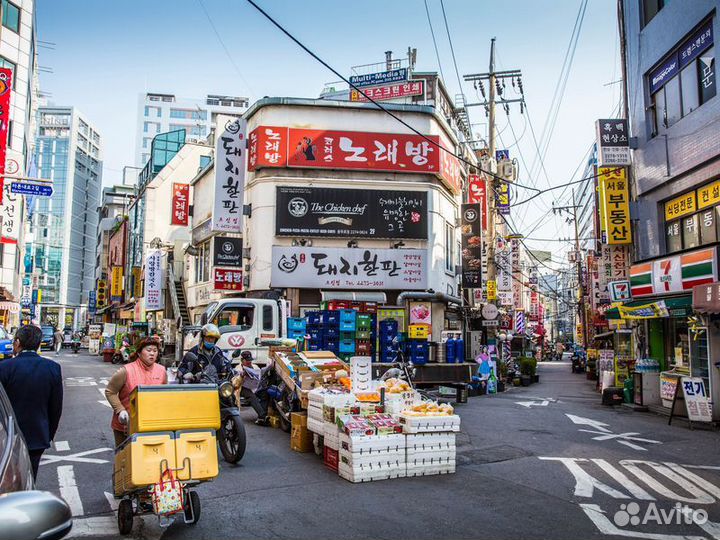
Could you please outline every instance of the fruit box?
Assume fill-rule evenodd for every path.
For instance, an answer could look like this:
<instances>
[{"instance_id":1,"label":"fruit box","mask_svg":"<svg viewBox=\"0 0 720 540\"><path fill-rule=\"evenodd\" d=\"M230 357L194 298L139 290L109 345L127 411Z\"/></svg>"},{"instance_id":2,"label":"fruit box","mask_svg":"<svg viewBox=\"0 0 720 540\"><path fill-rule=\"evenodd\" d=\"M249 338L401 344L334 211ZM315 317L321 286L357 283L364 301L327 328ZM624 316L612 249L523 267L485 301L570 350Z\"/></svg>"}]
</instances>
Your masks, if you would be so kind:
<instances>
[{"instance_id":1,"label":"fruit box","mask_svg":"<svg viewBox=\"0 0 720 540\"><path fill-rule=\"evenodd\" d=\"M140 385L131 393L129 408L129 434L149 432L156 432L192 429L218 429L220 425L220 410L218 393L216 385L210 384L186 384L182 385Z\"/></svg>"},{"instance_id":2,"label":"fruit box","mask_svg":"<svg viewBox=\"0 0 720 540\"><path fill-rule=\"evenodd\" d=\"M388 469L404 467L406 462L406 456L403 449L388 452L368 454L353 453L341 448L339 449L340 462L345 464L355 469L361 468L366 469Z\"/></svg>"},{"instance_id":3,"label":"fruit box","mask_svg":"<svg viewBox=\"0 0 720 540\"><path fill-rule=\"evenodd\" d=\"M312 432L323 436L324 430L324 423L321 418L321 420L317 420L311 417L308 417L307 429Z\"/></svg>"},{"instance_id":4,"label":"fruit box","mask_svg":"<svg viewBox=\"0 0 720 540\"><path fill-rule=\"evenodd\" d=\"M452 461L444 464L430 465L426 466L426 465L415 466L408 464L406 467L406 474L408 477L432 475L445 474L453 474L456 470L456 461Z\"/></svg>"},{"instance_id":5,"label":"fruit box","mask_svg":"<svg viewBox=\"0 0 720 540\"><path fill-rule=\"evenodd\" d=\"M375 427L377 435L382 436L397 433L402 433L403 427L391 415L378 413L379 414L373 414L368 417L368 421Z\"/></svg>"},{"instance_id":6,"label":"fruit box","mask_svg":"<svg viewBox=\"0 0 720 540\"><path fill-rule=\"evenodd\" d=\"M406 444L408 456L412 455L448 451L455 451L456 447L456 436L454 432L438 432L434 433L428 433L408 434L406 437Z\"/></svg>"},{"instance_id":7,"label":"fruit box","mask_svg":"<svg viewBox=\"0 0 720 540\"><path fill-rule=\"evenodd\" d=\"M404 433L445 432L460 432L460 418L458 415L440 416L408 416L401 414L398 419L403 426Z\"/></svg>"},{"instance_id":8,"label":"fruit box","mask_svg":"<svg viewBox=\"0 0 720 540\"><path fill-rule=\"evenodd\" d=\"M375 428L364 417L357 415L351 415L349 416L342 416L337 418L337 424L342 431L348 435L355 435L359 436L368 435L375 435Z\"/></svg>"}]
</instances>

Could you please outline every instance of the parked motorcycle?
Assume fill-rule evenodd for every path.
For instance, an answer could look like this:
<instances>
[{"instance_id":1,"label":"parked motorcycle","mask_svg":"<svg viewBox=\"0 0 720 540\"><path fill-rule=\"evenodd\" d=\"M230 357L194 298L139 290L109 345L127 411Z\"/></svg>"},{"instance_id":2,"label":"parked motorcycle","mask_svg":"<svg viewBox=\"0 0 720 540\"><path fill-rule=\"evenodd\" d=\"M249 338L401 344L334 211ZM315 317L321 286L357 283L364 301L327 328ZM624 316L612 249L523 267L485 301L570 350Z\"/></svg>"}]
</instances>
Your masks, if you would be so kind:
<instances>
[{"instance_id":1,"label":"parked motorcycle","mask_svg":"<svg viewBox=\"0 0 720 540\"><path fill-rule=\"evenodd\" d=\"M586 366L586 356L584 351L580 350L576 350L573 354L572 359L572 373L584 373Z\"/></svg>"},{"instance_id":2,"label":"parked motorcycle","mask_svg":"<svg viewBox=\"0 0 720 540\"><path fill-rule=\"evenodd\" d=\"M246 448L246 434L236 401L232 380L234 375L232 371L220 375L212 362L202 366L202 371L196 374L192 381L184 381L181 377L180 381L186 383L193 382L217 385L219 394L221 425L218 431L218 443L224 459L229 463L238 463L244 455ZM197 356L188 352L186 356L190 355L189 361L192 363L197 361Z\"/></svg>"},{"instance_id":3,"label":"parked motorcycle","mask_svg":"<svg viewBox=\"0 0 720 540\"><path fill-rule=\"evenodd\" d=\"M126 364L130 362L130 343L124 340L119 351L115 352L112 358L112 364Z\"/></svg>"}]
</instances>

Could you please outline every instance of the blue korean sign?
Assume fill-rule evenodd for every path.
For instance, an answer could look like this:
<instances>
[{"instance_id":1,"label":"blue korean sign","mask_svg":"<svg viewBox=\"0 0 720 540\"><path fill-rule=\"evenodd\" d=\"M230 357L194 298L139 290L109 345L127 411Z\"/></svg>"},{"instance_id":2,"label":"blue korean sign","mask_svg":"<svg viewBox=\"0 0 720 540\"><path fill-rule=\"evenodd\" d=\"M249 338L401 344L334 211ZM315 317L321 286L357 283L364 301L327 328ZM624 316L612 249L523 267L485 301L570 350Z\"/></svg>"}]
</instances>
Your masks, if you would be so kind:
<instances>
[{"instance_id":1,"label":"blue korean sign","mask_svg":"<svg viewBox=\"0 0 720 540\"><path fill-rule=\"evenodd\" d=\"M704 24L685 41L681 46L679 50L679 55L680 69L684 68L688 64L713 45L712 19Z\"/></svg>"},{"instance_id":2,"label":"blue korean sign","mask_svg":"<svg viewBox=\"0 0 720 540\"><path fill-rule=\"evenodd\" d=\"M496 161L498 161L509 160L510 158L509 150L508 149L505 149L501 150L496 150Z\"/></svg>"},{"instance_id":3,"label":"blue korean sign","mask_svg":"<svg viewBox=\"0 0 720 540\"><path fill-rule=\"evenodd\" d=\"M96 291L93 290L88 292L88 310L90 314L94 315L96 312L96 306L97 308L96 299Z\"/></svg>"},{"instance_id":4,"label":"blue korean sign","mask_svg":"<svg viewBox=\"0 0 720 540\"><path fill-rule=\"evenodd\" d=\"M35 196L41 196L50 197L53 193L53 189L51 185L47 185L19 182L11 182L11 193Z\"/></svg>"},{"instance_id":5,"label":"blue korean sign","mask_svg":"<svg viewBox=\"0 0 720 540\"><path fill-rule=\"evenodd\" d=\"M349 80L351 84L357 87L364 87L377 86L404 81L408 81L408 68L401 68L399 69L362 75L351 76Z\"/></svg>"}]
</instances>

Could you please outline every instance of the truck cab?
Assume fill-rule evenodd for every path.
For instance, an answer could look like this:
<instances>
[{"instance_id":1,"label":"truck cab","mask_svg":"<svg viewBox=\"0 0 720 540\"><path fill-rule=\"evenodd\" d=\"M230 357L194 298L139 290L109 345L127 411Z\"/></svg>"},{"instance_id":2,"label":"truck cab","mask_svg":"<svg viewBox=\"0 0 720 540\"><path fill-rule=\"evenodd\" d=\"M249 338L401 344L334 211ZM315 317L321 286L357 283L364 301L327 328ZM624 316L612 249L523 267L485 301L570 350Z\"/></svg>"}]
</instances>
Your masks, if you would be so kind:
<instances>
[{"instance_id":1,"label":"truck cab","mask_svg":"<svg viewBox=\"0 0 720 540\"><path fill-rule=\"evenodd\" d=\"M231 297L214 302L209 305L199 321L201 325L209 323L217 325L220 331L221 335L217 345L230 357L230 353L238 349L251 351L258 364L266 364L268 356L268 348L259 345L261 339L282 338L286 333L286 305L284 300L277 300ZM197 342L198 336L192 339Z\"/></svg>"}]
</instances>

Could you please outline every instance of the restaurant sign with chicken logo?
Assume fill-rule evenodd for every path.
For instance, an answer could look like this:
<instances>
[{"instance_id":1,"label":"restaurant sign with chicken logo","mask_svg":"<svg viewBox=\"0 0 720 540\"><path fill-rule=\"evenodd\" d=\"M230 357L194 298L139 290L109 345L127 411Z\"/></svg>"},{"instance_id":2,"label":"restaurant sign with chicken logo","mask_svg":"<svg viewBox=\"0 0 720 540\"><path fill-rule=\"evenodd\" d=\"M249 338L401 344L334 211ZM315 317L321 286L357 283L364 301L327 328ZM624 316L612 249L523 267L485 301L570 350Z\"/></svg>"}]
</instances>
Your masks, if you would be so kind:
<instances>
[{"instance_id":1,"label":"restaurant sign with chicken logo","mask_svg":"<svg viewBox=\"0 0 720 540\"><path fill-rule=\"evenodd\" d=\"M461 232L462 242L461 246L462 250L461 254L462 268L462 286L465 288L482 288L482 244L483 244L481 220L482 216L480 204L476 203L462 204L462 213Z\"/></svg>"}]
</instances>

